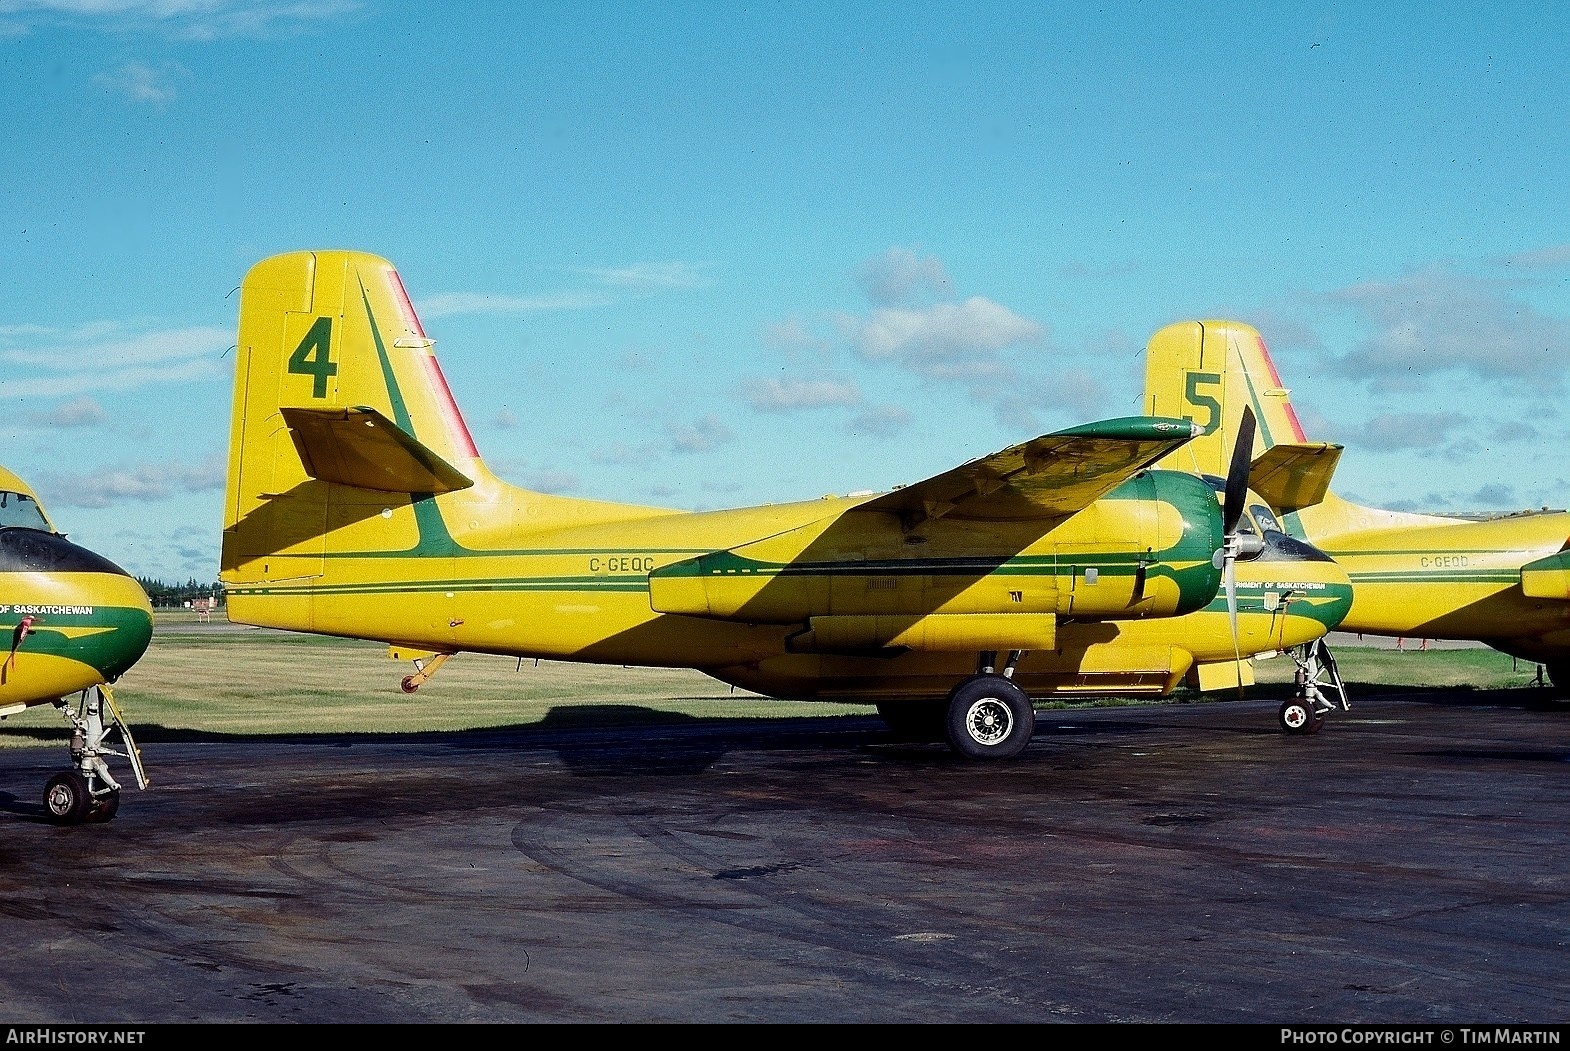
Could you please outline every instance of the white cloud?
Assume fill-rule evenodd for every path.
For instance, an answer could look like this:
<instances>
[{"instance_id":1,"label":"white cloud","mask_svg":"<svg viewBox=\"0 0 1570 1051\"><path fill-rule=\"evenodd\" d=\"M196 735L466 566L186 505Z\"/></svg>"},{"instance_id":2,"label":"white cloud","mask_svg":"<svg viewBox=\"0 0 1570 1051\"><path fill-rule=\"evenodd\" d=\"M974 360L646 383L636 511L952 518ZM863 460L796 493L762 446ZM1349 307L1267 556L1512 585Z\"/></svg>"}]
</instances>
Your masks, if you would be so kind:
<instances>
[{"instance_id":1,"label":"white cloud","mask_svg":"<svg viewBox=\"0 0 1570 1051\"><path fill-rule=\"evenodd\" d=\"M672 424L666 426L671 436L673 449L676 453L691 454L708 452L734 439L734 432L715 416L710 414L690 425Z\"/></svg>"},{"instance_id":2,"label":"white cloud","mask_svg":"<svg viewBox=\"0 0 1570 1051\"><path fill-rule=\"evenodd\" d=\"M619 268L577 268L575 272L586 275L603 284L643 291L662 289L704 287L710 283L697 267L681 262L664 262L660 263L645 263Z\"/></svg>"},{"instance_id":3,"label":"white cloud","mask_svg":"<svg viewBox=\"0 0 1570 1051\"><path fill-rule=\"evenodd\" d=\"M88 427L99 425L107 421L108 417L102 407L90 397L82 396L56 406L49 410L29 413L28 418L30 422L43 426L65 428Z\"/></svg>"},{"instance_id":4,"label":"white cloud","mask_svg":"<svg viewBox=\"0 0 1570 1051\"><path fill-rule=\"evenodd\" d=\"M1329 294L1329 301L1350 307L1376 330L1361 345L1338 360L1338 368L1349 375L1377 380L1399 375L1421 382L1447 371L1463 371L1484 379L1529 380L1556 388L1563 383L1566 353L1570 351L1570 320L1543 314L1526 301L1511 295L1501 283L1471 278L1440 266L1391 281L1365 283Z\"/></svg>"},{"instance_id":5,"label":"white cloud","mask_svg":"<svg viewBox=\"0 0 1570 1051\"><path fill-rule=\"evenodd\" d=\"M912 421L912 416L908 411L898 406L886 405L871 408L849 421L845 428L852 434L879 437L889 437L899 433L909 427Z\"/></svg>"},{"instance_id":6,"label":"white cloud","mask_svg":"<svg viewBox=\"0 0 1570 1051\"><path fill-rule=\"evenodd\" d=\"M943 379L1006 375L1009 371L998 355L1010 347L1039 341L1044 335L1043 326L979 295L958 303L941 303L923 309L882 308L863 320L842 314L838 324L862 357L873 361L892 360L921 375Z\"/></svg>"},{"instance_id":7,"label":"white cloud","mask_svg":"<svg viewBox=\"0 0 1570 1051\"><path fill-rule=\"evenodd\" d=\"M310 4L287 0L0 0L0 15L8 16L9 24L29 30L47 25L78 26L110 32L155 32L181 39L204 40L238 37L256 37L296 30L307 24L333 19L358 10L361 5L353 0L316 0Z\"/></svg>"},{"instance_id":8,"label":"white cloud","mask_svg":"<svg viewBox=\"0 0 1570 1051\"><path fill-rule=\"evenodd\" d=\"M1438 447L1452 440L1452 434L1467 423L1466 417L1453 413L1392 413L1371 417L1348 439L1349 443L1367 447L1374 451L1386 452L1407 449L1426 449Z\"/></svg>"},{"instance_id":9,"label":"white cloud","mask_svg":"<svg viewBox=\"0 0 1570 1051\"><path fill-rule=\"evenodd\" d=\"M852 380L771 378L750 380L743 385L743 395L755 410L762 412L788 412L832 406L854 405L861 401L861 392Z\"/></svg>"},{"instance_id":10,"label":"white cloud","mask_svg":"<svg viewBox=\"0 0 1570 1051\"><path fill-rule=\"evenodd\" d=\"M198 492L223 489L228 457L222 453L210 456L196 464L188 465L177 462L165 462L137 465L104 467L88 473L74 475L56 474L40 476L38 487L47 505L102 508L129 501L154 502L166 499L180 492Z\"/></svg>"},{"instance_id":11,"label":"white cloud","mask_svg":"<svg viewBox=\"0 0 1570 1051\"><path fill-rule=\"evenodd\" d=\"M952 283L941 262L934 256L921 257L912 249L893 247L881 255L865 261L858 269L856 281L870 301L876 306L885 307L909 304L924 294L941 299L950 298L952 291Z\"/></svg>"},{"instance_id":12,"label":"white cloud","mask_svg":"<svg viewBox=\"0 0 1570 1051\"><path fill-rule=\"evenodd\" d=\"M216 356L234 343L231 329L207 326L149 332L140 335L122 336L123 326L115 323L100 323L66 330L34 326L14 326L0 330L0 343L8 346L0 352L0 360L15 365L61 372L188 359L211 353Z\"/></svg>"},{"instance_id":13,"label":"white cloud","mask_svg":"<svg viewBox=\"0 0 1570 1051\"><path fill-rule=\"evenodd\" d=\"M1499 260L1500 265L1532 269L1549 269L1570 266L1570 244L1559 244L1526 251L1508 256Z\"/></svg>"},{"instance_id":14,"label":"white cloud","mask_svg":"<svg viewBox=\"0 0 1570 1051\"><path fill-rule=\"evenodd\" d=\"M803 322L797 318L791 318L766 326L762 334L762 340L767 345L779 348L790 354L803 351L822 353L828 349L828 342L811 333Z\"/></svg>"},{"instance_id":15,"label":"white cloud","mask_svg":"<svg viewBox=\"0 0 1570 1051\"><path fill-rule=\"evenodd\" d=\"M234 339L231 329L203 326L127 335L123 324L105 322L60 329L31 325L8 326L0 330L0 399L33 397L68 398L94 392L128 390L150 385L161 385L217 379L228 374L223 358Z\"/></svg>"},{"instance_id":16,"label":"white cloud","mask_svg":"<svg viewBox=\"0 0 1570 1051\"><path fill-rule=\"evenodd\" d=\"M460 314L491 313L521 313L592 308L608 305L612 300L603 293L588 291L567 291L535 296L512 296L465 293L440 294L421 298L416 305L416 312L423 320Z\"/></svg>"},{"instance_id":17,"label":"white cloud","mask_svg":"<svg viewBox=\"0 0 1570 1051\"><path fill-rule=\"evenodd\" d=\"M134 389L145 386L164 386L225 378L228 373L214 355L214 359L181 362L155 366L144 366L66 373L61 375L15 379L0 377L0 399L35 397L67 397L93 391L117 391Z\"/></svg>"},{"instance_id":18,"label":"white cloud","mask_svg":"<svg viewBox=\"0 0 1570 1051\"><path fill-rule=\"evenodd\" d=\"M571 472L549 469L524 471L520 477L521 483L527 489L545 493L561 493L578 489L581 483L579 477Z\"/></svg>"},{"instance_id":19,"label":"white cloud","mask_svg":"<svg viewBox=\"0 0 1570 1051\"><path fill-rule=\"evenodd\" d=\"M94 78L96 83L134 103L142 103L160 107L172 101L177 96L173 81L178 76L187 75L183 67L176 65L169 66L162 70L156 70L143 63L134 61L126 64L113 72L100 74Z\"/></svg>"}]
</instances>

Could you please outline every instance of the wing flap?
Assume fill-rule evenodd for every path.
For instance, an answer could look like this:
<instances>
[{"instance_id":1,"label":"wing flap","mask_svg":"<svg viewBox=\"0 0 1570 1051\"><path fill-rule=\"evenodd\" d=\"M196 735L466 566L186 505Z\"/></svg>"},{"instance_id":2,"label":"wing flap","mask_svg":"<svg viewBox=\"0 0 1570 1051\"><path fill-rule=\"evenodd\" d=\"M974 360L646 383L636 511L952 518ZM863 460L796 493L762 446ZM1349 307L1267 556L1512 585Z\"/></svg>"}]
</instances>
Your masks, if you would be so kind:
<instances>
[{"instance_id":1,"label":"wing flap","mask_svg":"<svg viewBox=\"0 0 1570 1051\"><path fill-rule=\"evenodd\" d=\"M375 409L365 407L341 408L281 407L281 411L302 462L312 479L378 491L401 493L443 493L469 488L474 482Z\"/></svg>"},{"instance_id":2,"label":"wing flap","mask_svg":"<svg viewBox=\"0 0 1570 1051\"><path fill-rule=\"evenodd\" d=\"M1323 442L1274 445L1252 462L1248 486L1267 501L1276 512L1285 513L1316 505L1324 499L1344 447Z\"/></svg>"},{"instance_id":3,"label":"wing flap","mask_svg":"<svg viewBox=\"0 0 1570 1051\"><path fill-rule=\"evenodd\" d=\"M979 520L1063 519L1079 511L1133 475L1199 435L1199 428L1189 421L1157 417L1129 417L1088 424L1047 435L974 460L944 473L873 498L857 509L899 513L907 528L946 515Z\"/></svg>"}]
</instances>

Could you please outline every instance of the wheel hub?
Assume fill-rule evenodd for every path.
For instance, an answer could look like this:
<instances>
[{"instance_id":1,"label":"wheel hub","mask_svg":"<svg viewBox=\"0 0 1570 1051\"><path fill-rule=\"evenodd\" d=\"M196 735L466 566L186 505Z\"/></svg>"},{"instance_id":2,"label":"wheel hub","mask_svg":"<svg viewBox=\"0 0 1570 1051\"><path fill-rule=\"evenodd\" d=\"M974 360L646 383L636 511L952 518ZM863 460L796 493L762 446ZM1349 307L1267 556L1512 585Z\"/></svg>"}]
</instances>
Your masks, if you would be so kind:
<instances>
[{"instance_id":1,"label":"wheel hub","mask_svg":"<svg viewBox=\"0 0 1570 1051\"><path fill-rule=\"evenodd\" d=\"M967 716L967 724L970 728L972 737L978 742L984 744L994 744L1007 738L1011 730L1012 724L1011 714L1006 704L996 698L984 698L972 705Z\"/></svg>"}]
</instances>

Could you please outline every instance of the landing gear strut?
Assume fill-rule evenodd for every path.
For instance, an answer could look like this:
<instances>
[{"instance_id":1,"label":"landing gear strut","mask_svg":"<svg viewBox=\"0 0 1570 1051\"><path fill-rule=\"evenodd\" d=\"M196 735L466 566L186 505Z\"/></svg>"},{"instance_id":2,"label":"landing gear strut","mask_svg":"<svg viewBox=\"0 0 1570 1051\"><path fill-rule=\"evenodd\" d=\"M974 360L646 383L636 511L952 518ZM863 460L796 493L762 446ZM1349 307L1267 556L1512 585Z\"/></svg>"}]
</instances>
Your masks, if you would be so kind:
<instances>
[{"instance_id":1,"label":"landing gear strut","mask_svg":"<svg viewBox=\"0 0 1570 1051\"><path fill-rule=\"evenodd\" d=\"M441 665L454 655L450 653L436 653L428 658L412 660L416 670L414 674L406 676L401 680L401 690L406 693L413 693L434 675Z\"/></svg>"},{"instance_id":2,"label":"landing gear strut","mask_svg":"<svg viewBox=\"0 0 1570 1051\"><path fill-rule=\"evenodd\" d=\"M43 798L46 814L53 823L67 825L111 820L118 810L121 787L110 772L104 756L122 757L129 761L139 789L145 789L148 783L138 749L107 685L98 685L82 691L76 709L64 698L54 703L74 728L69 748L74 768L52 777L46 785ZM125 751L116 750L105 742L116 729L124 740Z\"/></svg>"},{"instance_id":3,"label":"landing gear strut","mask_svg":"<svg viewBox=\"0 0 1570 1051\"><path fill-rule=\"evenodd\" d=\"M1351 710L1332 652L1322 638L1289 651L1297 667L1295 681L1298 693L1284 702L1279 711L1279 723L1284 732L1297 735L1313 735L1323 728L1326 715L1336 710Z\"/></svg>"}]
</instances>

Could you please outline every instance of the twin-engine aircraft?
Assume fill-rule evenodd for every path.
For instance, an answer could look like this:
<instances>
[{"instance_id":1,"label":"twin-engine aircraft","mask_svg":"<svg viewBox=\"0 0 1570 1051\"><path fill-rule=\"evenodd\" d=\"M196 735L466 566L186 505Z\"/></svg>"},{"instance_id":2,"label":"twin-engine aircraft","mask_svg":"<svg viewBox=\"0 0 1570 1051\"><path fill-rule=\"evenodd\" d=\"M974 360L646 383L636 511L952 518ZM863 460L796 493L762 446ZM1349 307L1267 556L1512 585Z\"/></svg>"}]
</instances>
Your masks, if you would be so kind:
<instances>
[{"instance_id":1,"label":"twin-engine aircraft","mask_svg":"<svg viewBox=\"0 0 1570 1051\"><path fill-rule=\"evenodd\" d=\"M12 472L0 467L0 645L7 646L0 667L0 719L43 704L55 705L74 728L70 743L71 768L50 778L42 795L47 817L59 824L112 820L118 809L121 786L108 769L106 755L128 759L140 790L148 784L133 738L112 697L110 685L142 657L151 639L152 611L148 597L136 580L110 561L71 542L55 529L33 490ZM121 733L123 752L110 744L114 731Z\"/></svg>"},{"instance_id":2,"label":"twin-engine aircraft","mask_svg":"<svg viewBox=\"0 0 1570 1051\"><path fill-rule=\"evenodd\" d=\"M964 758L1015 757L1034 733L1034 695L1169 691L1198 665L1223 665L1237 684L1248 656L1321 638L1344 613L1351 596L1344 572L1314 548L1282 536L1270 544L1244 542L1240 522L1245 480L1236 471L1217 487L1189 473L1148 469L1200 433L1190 422L1133 416L1051 433L886 493L696 513L530 492L498 480L482 462L396 270L387 260L351 251L282 254L254 265L242 285L221 572L231 622L382 641L416 659L403 688L411 693L460 650L602 664L689 667L765 696L872 703L899 736L946 742Z\"/></svg>"},{"instance_id":3,"label":"twin-engine aircraft","mask_svg":"<svg viewBox=\"0 0 1570 1051\"><path fill-rule=\"evenodd\" d=\"M1343 631L1409 638L1476 640L1514 656L1543 664L1557 689L1570 691L1570 512L1526 512L1482 520L1408 513L1356 505L1336 496L1328 489L1342 446L1308 441L1259 331L1232 320L1180 322L1157 331L1147 346L1146 413L1192 420L1203 433L1161 462L1165 468L1213 473L1222 469L1245 412L1258 418L1250 483L1291 534L1317 546L1346 568L1354 587L1352 606L1338 627ZM1315 732L1329 707L1323 703L1313 711L1283 709L1283 725L1298 732Z\"/></svg>"}]
</instances>

